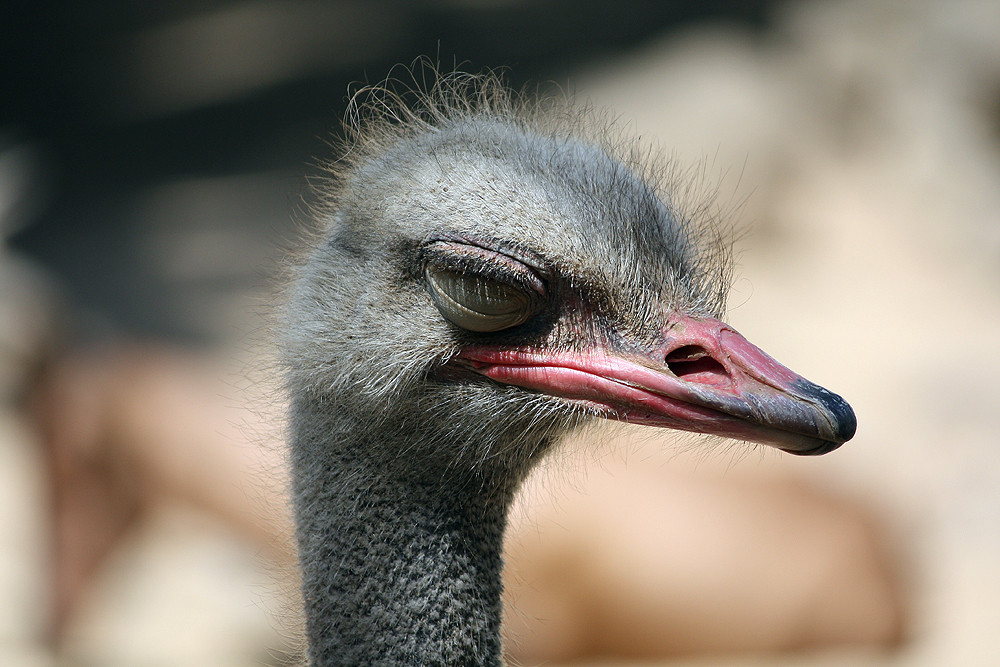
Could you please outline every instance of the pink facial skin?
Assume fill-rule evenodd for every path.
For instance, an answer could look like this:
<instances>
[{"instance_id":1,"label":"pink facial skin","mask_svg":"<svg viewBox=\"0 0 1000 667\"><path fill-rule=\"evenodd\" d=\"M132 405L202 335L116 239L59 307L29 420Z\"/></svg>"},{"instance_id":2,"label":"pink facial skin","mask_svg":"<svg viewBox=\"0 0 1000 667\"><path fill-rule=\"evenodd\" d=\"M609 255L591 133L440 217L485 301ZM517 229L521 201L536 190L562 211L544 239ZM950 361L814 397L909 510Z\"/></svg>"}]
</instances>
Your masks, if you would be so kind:
<instances>
[{"instance_id":1,"label":"pink facial skin","mask_svg":"<svg viewBox=\"0 0 1000 667\"><path fill-rule=\"evenodd\" d=\"M725 323L715 319L675 316L660 345L646 354L621 354L599 347L586 352L541 352L533 349L472 347L457 355L461 364L492 380L563 398L598 412L604 417L628 422L722 436L770 445L794 454L817 455L830 452L854 436L857 418L843 398L814 384L778 363Z\"/></svg>"}]
</instances>

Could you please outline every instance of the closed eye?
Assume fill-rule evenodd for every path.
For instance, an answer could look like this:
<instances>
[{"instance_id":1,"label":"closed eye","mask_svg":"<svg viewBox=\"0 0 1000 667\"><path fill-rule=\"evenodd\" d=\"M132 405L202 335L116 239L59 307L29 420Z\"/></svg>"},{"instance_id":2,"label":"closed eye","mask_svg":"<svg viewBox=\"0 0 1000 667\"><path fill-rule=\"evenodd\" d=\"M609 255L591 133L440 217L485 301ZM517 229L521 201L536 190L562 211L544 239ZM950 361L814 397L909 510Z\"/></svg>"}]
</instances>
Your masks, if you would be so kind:
<instances>
[{"instance_id":1,"label":"closed eye","mask_svg":"<svg viewBox=\"0 0 1000 667\"><path fill-rule=\"evenodd\" d=\"M531 268L508 256L476 246L454 242L436 242L427 247L425 277L431 297L442 316L453 324L467 330L477 332L495 332L522 324L532 317L542 305L544 294L544 283Z\"/></svg>"}]
</instances>

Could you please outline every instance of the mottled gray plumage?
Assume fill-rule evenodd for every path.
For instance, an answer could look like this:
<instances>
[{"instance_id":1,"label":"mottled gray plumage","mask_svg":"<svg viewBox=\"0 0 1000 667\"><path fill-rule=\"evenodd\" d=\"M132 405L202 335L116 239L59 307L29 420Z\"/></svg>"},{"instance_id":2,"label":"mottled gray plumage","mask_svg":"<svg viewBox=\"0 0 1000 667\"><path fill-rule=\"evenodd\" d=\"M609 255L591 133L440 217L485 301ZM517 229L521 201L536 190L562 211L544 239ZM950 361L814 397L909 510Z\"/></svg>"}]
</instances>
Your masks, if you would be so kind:
<instances>
[{"instance_id":1,"label":"mottled gray plumage","mask_svg":"<svg viewBox=\"0 0 1000 667\"><path fill-rule=\"evenodd\" d=\"M501 544L508 504L526 473L567 430L597 414L585 406L445 366L461 349L483 343L551 350L586 350L596 342L621 351L645 349L658 343L671 312L718 315L728 286L724 250L700 242L706 235L671 206L668 194L650 181L652 171L633 149L617 150L609 132L588 130L584 116L561 106L542 111L509 96L495 78L454 75L439 78L431 93L415 94L408 104L384 91L369 92L369 104L355 107L342 157L333 165L318 230L291 280L283 342L292 407L291 458L311 661L317 664L497 664L500 660ZM544 303L536 315L520 326L485 335L461 329L443 318L430 296L424 274L430 243L466 239L536 266L545 283Z\"/></svg>"}]
</instances>

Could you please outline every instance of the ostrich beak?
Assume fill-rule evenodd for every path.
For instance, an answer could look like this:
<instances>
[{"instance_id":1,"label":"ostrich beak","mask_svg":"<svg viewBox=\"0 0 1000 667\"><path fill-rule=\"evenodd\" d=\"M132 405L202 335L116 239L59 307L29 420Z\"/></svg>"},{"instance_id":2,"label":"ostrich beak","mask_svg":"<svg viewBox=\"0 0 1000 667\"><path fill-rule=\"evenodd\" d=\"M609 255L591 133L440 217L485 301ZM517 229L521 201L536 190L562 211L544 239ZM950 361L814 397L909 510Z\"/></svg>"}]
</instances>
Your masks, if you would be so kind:
<instances>
[{"instance_id":1,"label":"ostrich beak","mask_svg":"<svg viewBox=\"0 0 1000 667\"><path fill-rule=\"evenodd\" d=\"M459 356L473 370L496 381L562 397L611 419L721 436L770 445L796 455L820 455L832 451L855 435L856 416L845 400L784 367L719 319L675 316L655 350L625 352L599 347L583 352L551 351L478 347L465 350Z\"/></svg>"}]
</instances>

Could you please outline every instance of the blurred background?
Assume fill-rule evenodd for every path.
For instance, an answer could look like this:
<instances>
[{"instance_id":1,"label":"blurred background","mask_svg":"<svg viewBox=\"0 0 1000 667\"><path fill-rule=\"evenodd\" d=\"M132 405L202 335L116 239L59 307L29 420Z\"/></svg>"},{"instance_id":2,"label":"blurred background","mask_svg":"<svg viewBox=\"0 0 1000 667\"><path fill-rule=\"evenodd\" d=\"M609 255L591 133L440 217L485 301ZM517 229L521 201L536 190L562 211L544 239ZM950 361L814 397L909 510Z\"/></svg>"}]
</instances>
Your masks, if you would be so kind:
<instances>
[{"instance_id":1,"label":"blurred background","mask_svg":"<svg viewBox=\"0 0 1000 667\"><path fill-rule=\"evenodd\" d=\"M298 659L294 571L283 498L280 403L268 379L266 322L281 258L308 216L309 183L331 151L352 82L376 82L421 54L468 71L502 67L511 86L557 87L616 116L625 132L665 151L676 164L678 188L743 229L729 319L742 333L793 369L849 398L860 418L857 439L826 458L803 460L742 447L700 448L688 437L620 431L597 442L571 442L526 485L508 543L508 649L515 664L828 665L993 665L1000 646L1000 448L992 421L998 410L1000 303L1000 3L987 0L612 2L476 0L337 2L237 0L226 2L73 2L5 8L0 28L0 610L0 662L6 665L284 665Z\"/></svg>"}]
</instances>

